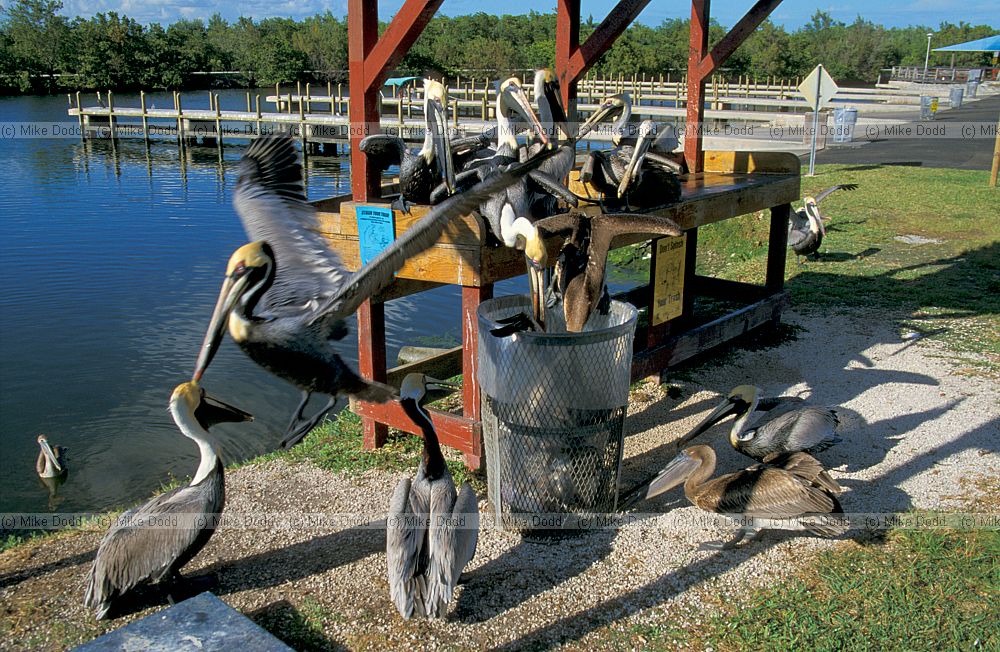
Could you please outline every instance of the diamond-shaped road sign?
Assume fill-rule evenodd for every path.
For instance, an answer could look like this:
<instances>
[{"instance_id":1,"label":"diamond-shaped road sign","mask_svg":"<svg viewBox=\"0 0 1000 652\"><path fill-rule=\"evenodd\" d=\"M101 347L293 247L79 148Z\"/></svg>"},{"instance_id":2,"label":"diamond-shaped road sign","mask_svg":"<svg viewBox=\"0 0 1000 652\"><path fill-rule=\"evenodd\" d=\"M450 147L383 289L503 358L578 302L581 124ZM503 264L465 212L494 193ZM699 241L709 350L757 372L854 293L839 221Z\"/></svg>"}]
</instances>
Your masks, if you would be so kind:
<instances>
[{"instance_id":1,"label":"diamond-shaped road sign","mask_svg":"<svg viewBox=\"0 0 1000 652\"><path fill-rule=\"evenodd\" d=\"M825 107L835 95L839 89L833 79L820 64L811 72L799 86L798 90L802 93L810 107L815 111Z\"/></svg>"}]
</instances>

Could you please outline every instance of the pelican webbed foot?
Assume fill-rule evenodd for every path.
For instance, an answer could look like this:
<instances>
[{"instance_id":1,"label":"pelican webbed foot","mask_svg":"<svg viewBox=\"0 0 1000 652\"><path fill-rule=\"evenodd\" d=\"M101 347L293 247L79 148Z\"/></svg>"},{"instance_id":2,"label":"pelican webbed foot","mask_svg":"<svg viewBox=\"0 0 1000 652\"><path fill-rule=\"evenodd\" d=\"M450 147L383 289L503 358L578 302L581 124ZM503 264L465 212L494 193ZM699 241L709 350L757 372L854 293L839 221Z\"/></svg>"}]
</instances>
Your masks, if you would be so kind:
<instances>
[{"instance_id":1,"label":"pelican webbed foot","mask_svg":"<svg viewBox=\"0 0 1000 652\"><path fill-rule=\"evenodd\" d=\"M289 425L284 439L281 444L282 449L289 449L300 441L313 430L326 415L336 405L337 397L331 397L325 406L307 420L301 419L302 408L304 408L305 400L300 406L295 418Z\"/></svg>"},{"instance_id":2,"label":"pelican webbed foot","mask_svg":"<svg viewBox=\"0 0 1000 652\"><path fill-rule=\"evenodd\" d=\"M410 203L400 195L397 198L392 201L390 205L392 209L400 211L405 214L410 215Z\"/></svg>"},{"instance_id":3,"label":"pelican webbed foot","mask_svg":"<svg viewBox=\"0 0 1000 652\"><path fill-rule=\"evenodd\" d=\"M709 551L728 550L735 549L737 546L751 530L742 527L730 541L716 541L706 542L699 545L698 549L702 551ZM760 532L754 531L750 541L755 540Z\"/></svg>"}]
</instances>

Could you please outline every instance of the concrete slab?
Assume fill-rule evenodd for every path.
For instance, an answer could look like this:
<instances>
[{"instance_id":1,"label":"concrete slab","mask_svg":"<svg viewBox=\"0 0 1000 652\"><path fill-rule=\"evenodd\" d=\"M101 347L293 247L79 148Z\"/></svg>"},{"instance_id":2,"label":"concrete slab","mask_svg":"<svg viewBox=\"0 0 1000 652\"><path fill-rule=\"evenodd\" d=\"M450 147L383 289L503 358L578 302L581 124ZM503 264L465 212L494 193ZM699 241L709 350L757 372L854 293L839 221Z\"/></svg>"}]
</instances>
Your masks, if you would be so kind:
<instances>
[{"instance_id":1,"label":"concrete slab","mask_svg":"<svg viewBox=\"0 0 1000 652\"><path fill-rule=\"evenodd\" d=\"M291 648L209 592L205 592L169 608L146 617L75 648L74 652L142 651L147 652L208 652L238 649L242 652L293 652Z\"/></svg>"}]
</instances>

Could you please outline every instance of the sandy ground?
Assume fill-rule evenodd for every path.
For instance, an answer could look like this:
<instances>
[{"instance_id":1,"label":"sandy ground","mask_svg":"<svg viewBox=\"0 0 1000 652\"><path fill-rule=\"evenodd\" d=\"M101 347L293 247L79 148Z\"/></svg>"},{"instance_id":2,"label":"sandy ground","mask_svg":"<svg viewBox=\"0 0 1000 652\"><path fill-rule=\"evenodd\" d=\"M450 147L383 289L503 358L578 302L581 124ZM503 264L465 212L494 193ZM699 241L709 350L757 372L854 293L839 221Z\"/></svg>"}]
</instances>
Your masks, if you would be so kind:
<instances>
[{"instance_id":1,"label":"sandy ground","mask_svg":"<svg viewBox=\"0 0 1000 652\"><path fill-rule=\"evenodd\" d=\"M646 621L687 627L723 596L774 580L817 551L842 542L773 532L733 551L698 551L698 543L730 536L724 527L669 526L594 530L577 537L537 542L489 528L481 531L478 552L445 620L402 622L389 601L385 575L384 530L318 525L297 529L268 530L231 527L220 529L203 552L184 569L187 575L210 571L219 579L214 592L232 606L262 623L320 622L312 640L324 648L511 649L562 646L568 649L611 647L623 640L614 634ZM959 495L973 490L977 478L996 476L1000 466L1000 401L993 381L957 374L948 352L931 342L907 339L883 313L835 317L789 313L784 320L801 327L797 339L776 348L738 352L688 375L688 380L665 379L682 390L676 399L655 388L636 394L627 421L622 486L629 487L673 457L674 442L710 410L728 388L748 381L762 386L766 395L799 394L817 403L842 406L849 416L843 443L818 455L845 489L841 499L847 513L955 507ZM81 604L85 578L101 533L94 531L29 544L0 555L1 649L62 648L163 608L154 594L141 611L96 628ZM308 467L273 462L237 469L227 476L229 514L308 512L384 514L392 488L403 474L375 472L349 478ZM731 472L749 463L725 444L728 421L703 436L719 453L719 472ZM639 509L692 518L700 514L676 489ZM58 628L33 619L53 613L61 618ZM479 509L489 509L484 496Z\"/></svg>"}]
</instances>

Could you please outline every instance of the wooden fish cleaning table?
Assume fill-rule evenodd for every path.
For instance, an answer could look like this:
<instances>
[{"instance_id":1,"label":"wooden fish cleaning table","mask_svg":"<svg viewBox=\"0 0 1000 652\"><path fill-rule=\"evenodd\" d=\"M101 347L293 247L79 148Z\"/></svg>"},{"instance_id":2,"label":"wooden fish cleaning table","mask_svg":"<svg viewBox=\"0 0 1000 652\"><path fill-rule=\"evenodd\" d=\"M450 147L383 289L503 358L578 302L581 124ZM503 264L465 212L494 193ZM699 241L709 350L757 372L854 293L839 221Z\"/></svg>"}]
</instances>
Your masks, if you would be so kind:
<instances>
[{"instance_id":1,"label":"wooden fish cleaning table","mask_svg":"<svg viewBox=\"0 0 1000 652\"><path fill-rule=\"evenodd\" d=\"M637 336L632 371L633 379L649 376L759 326L777 320L788 299L783 287L789 205L800 197L799 159L787 153L705 152L705 171L682 177L683 199L674 205L646 212L674 220L686 232L683 237L658 239L671 247L654 246L649 285L627 292L627 298L639 307L660 306L649 312L650 326ZM463 414L429 410L441 442L463 452L468 466L478 468L482 461L479 384L477 378L477 310L481 302L492 297L494 283L526 273L522 252L487 243L488 228L476 213L453 221L433 247L408 261L388 288L371 302L370 328L359 319L359 367L363 375L397 386L407 373L418 371L442 378L463 373ZM462 345L437 356L386 370L384 302L444 284L462 286ZM695 275L698 227L770 208L770 232L765 285L761 286ZM348 268L360 267L356 206L348 196L316 201L322 231ZM383 424L381 429L366 428L365 445L374 448L385 443L385 425L416 433L420 432L395 401L381 405L352 401L352 409L370 424ZM743 307L702 325L694 323L694 302L696 295L739 301ZM394 211L397 238L429 209L415 205L410 215ZM648 236L635 235L616 238L614 248L649 240ZM555 261L563 239L554 236L547 241L550 261ZM364 202L366 206L389 207L388 203Z\"/></svg>"},{"instance_id":2,"label":"wooden fish cleaning table","mask_svg":"<svg viewBox=\"0 0 1000 652\"><path fill-rule=\"evenodd\" d=\"M673 219L686 231L684 249L672 246L654 254L653 276L657 267L656 256L667 257L675 277L684 279L681 293L669 286L667 296L629 293L654 302L654 317L677 316L649 327L633 365L633 375L645 376L777 317L788 298L782 291L788 213L799 192L799 161L789 154L703 153L702 134L707 80L782 1L757 0L723 37L709 47L710 3L706 0L691 0L684 141L684 156L691 174L684 182L682 202L654 213ZM383 295L363 303L359 309L359 372L368 379L389 380L385 358L384 301L445 283L462 285L462 346L441 357L392 370L394 380L406 372L427 369L440 377L454 370L463 372L463 414L431 413L441 441L463 451L468 466L478 468L482 456L479 389L477 379L477 307L492 295L494 282L525 272L520 252L483 246L485 229L480 219L470 216L455 222L433 249L410 261ZM379 131L380 89L442 4L442 0L406 0L380 35L377 0L348 0L349 111L351 122L351 184L353 199L367 203L380 196L380 173L359 148L363 137ZM761 287L695 276L697 227L763 209L772 210L765 286ZM577 83L646 7L650 0L621 0L581 43L581 0L556 0L555 67L568 117L576 119ZM343 198L321 202L324 224L333 245L348 262L358 263L352 206ZM377 405L358 403L353 407L362 417L366 447L383 444L390 425L415 434L419 431L396 403ZM695 293L751 300L748 305L708 324L696 327L692 322ZM396 237L410 224L410 217L396 215ZM549 242L549 255L554 259L559 243Z\"/></svg>"}]
</instances>

